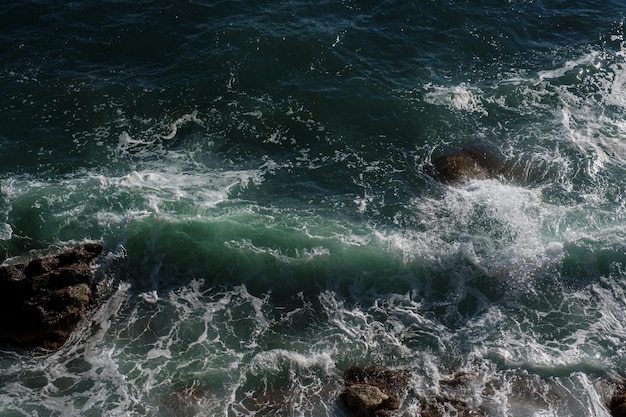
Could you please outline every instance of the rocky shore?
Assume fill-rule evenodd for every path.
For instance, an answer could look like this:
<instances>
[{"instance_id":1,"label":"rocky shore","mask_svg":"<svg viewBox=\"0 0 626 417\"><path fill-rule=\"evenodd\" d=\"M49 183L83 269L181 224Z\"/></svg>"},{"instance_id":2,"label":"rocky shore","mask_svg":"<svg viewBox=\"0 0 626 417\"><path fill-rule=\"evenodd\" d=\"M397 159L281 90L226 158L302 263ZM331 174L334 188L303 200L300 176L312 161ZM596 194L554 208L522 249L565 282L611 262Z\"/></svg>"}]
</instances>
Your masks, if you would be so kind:
<instances>
[{"instance_id":1,"label":"rocky shore","mask_svg":"<svg viewBox=\"0 0 626 417\"><path fill-rule=\"evenodd\" d=\"M407 401L411 395L410 383L411 379L411 372L404 370L394 370L377 366L362 368L357 366L353 366L344 371L345 386L340 396L349 414L356 417L389 417L397 414L396 410L402 409L403 402ZM460 417L481 417L485 415L482 410L473 408L466 402L457 398L440 395L431 399L410 398L411 400L419 402L420 417L441 417L449 415L454 415ZM463 378L459 377L458 381L454 381L451 383L462 383Z\"/></svg>"},{"instance_id":2,"label":"rocky shore","mask_svg":"<svg viewBox=\"0 0 626 417\"><path fill-rule=\"evenodd\" d=\"M94 277L95 264L103 249L100 243L87 243L78 247L20 262L9 262L0 266L0 343L21 348L31 348L58 349L67 341L72 331L85 316L95 302ZM408 404L422 417L438 417L452 415L463 417L479 417L487 415L481 406L476 407L457 397L453 389L448 391L445 387L458 387L469 383L471 376L461 372L449 380L442 380L438 394L426 399L413 391L411 386L414 376L410 371L391 369L380 366L352 366L343 372L343 387L338 391L330 388L326 394L335 396L347 415L357 417L389 417L403 414ZM184 388L175 391L164 402L164 407L172 410L176 416L192 415L210 406L211 394L198 387ZM277 390L254 395L240 405L243 411L273 414L281 410L288 409L289 392ZM626 417L626 381L615 385L614 392L605 405L612 417Z\"/></svg>"},{"instance_id":3,"label":"rocky shore","mask_svg":"<svg viewBox=\"0 0 626 417\"><path fill-rule=\"evenodd\" d=\"M95 301L93 285L93 275L92 262L102 253L102 245L95 243L87 243L79 247L21 262L0 266L0 342L20 348L42 347L46 349L57 349L65 343L76 324L83 319L88 309Z\"/></svg>"},{"instance_id":4,"label":"rocky shore","mask_svg":"<svg viewBox=\"0 0 626 417\"><path fill-rule=\"evenodd\" d=\"M616 389L608 405L608 407L613 417L626 417L626 382L622 382L624 383L619 384Z\"/></svg>"}]
</instances>

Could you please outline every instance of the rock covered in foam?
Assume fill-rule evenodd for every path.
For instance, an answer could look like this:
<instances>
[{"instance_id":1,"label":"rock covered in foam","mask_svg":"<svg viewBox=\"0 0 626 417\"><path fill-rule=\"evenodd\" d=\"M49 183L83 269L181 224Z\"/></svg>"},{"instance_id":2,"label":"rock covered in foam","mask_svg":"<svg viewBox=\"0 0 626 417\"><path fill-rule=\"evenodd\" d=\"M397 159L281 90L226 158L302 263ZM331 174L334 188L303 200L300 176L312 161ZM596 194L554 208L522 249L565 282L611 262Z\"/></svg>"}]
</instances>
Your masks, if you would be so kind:
<instances>
[{"instance_id":1,"label":"rock covered in foam","mask_svg":"<svg viewBox=\"0 0 626 417\"><path fill-rule=\"evenodd\" d=\"M24 262L0 267L0 340L21 347L32 347L39 346L49 349L57 349L66 341L75 325L83 318L89 306L95 302L92 286L93 274L90 263L102 253L102 245L95 243L88 243L76 248L67 250L57 254L41 257Z\"/></svg>"},{"instance_id":2,"label":"rock covered in foam","mask_svg":"<svg viewBox=\"0 0 626 417\"><path fill-rule=\"evenodd\" d=\"M482 417L485 415L481 410L473 409L464 401L452 398L438 398L422 404L420 413L421 417L442 417L446 416L469 417Z\"/></svg>"},{"instance_id":3,"label":"rock covered in foam","mask_svg":"<svg viewBox=\"0 0 626 417\"><path fill-rule=\"evenodd\" d=\"M458 397L458 394L472 384L472 378L471 374L461 371L447 378L439 380L439 394L429 398L420 400L420 417L442 417L446 416L469 417L481 417L485 416L484 411L479 408L474 408L466 401Z\"/></svg>"}]
</instances>

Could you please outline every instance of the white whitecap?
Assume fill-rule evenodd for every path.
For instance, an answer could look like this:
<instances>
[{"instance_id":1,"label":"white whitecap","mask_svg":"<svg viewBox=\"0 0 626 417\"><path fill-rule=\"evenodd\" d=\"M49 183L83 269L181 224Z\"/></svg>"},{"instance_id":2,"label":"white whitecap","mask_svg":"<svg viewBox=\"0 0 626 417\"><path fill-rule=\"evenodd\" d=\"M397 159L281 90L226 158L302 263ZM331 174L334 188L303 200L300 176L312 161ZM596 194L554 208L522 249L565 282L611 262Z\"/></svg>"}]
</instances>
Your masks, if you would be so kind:
<instances>
[{"instance_id":1,"label":"white whitecap","mask_svg":"<svg viewBox=\"0 0 626 417\"><path fill-rule=\"evenodd\" d=\"M557 262L560 256L560 236L555 236L549 227L561 217L561 210L543 201L541 189L532 189L504 183L496 180L474 180L461 187L447 187L443 195L437 198L421 198L413 200L414 222L425 230L410 230L385 237L391 245L402 251L407 260L420 256L423 261L439 264L453 262L463 259L472 263L490 275L511 277L513 275L522 280L528 279L535 269L544 267L546 262Z\"/></svg>"},{"instance_id":2,"label":"white whitecap","mask_svg":"<svg viewBox=\"0 0 626 417\"><path fill-rule=\"evenodd\" d=\"M573 60L569 60L559 67L554 69L544 70L538 72L538 76L540 80L548 79L552 79L556 78L561 77L567 73L579 67L591 64L598 57L599 53L595 51L591 52Z\"/></svg>"},{"instance_id":3,"label":"white whitecap","mask_svg":"<svg viewBox=\"0 0 626 417\"><path fill-rule=\"evenodd\" d=\"M246 187L250 181L255 182L261 182L262 178L260 173L255 170L227 171L208 171L192 172L181 171L173 167L169 167L159 171L154 170L138 171L132 171L126 175L118 177L105 177L101 175L92 176L89 180L91 184L96 185L114 197L118 194L126 192L131 192L138 198L144 201L143 208L154 213L168 212L163 207L169 204L178 203L185 205L187 211L192 212L214 207L218 204L227 200L234 186ZM126 208L137 210L136 206Z\"/></svg>"},{"instance_id":4,"label":"white whitecap","mask_svg":"<svg viewBox=\"0 0 626 417\"><path fill-rule=\"evenodd\" d=\"M426 92L423 99L428 103L447 107L454 110L464 111L470 113L479 113L487 116L488 112L482 103L482 99L484 92L475 87L471 87L463 83L455 86L440 86L429 84L424 86Z\"/></svg>"},{"instance_id":5,"label":"white whitecap","mask_svg":"<svg viewBox=\"0 0 626 417\"><path fill-rule=\"evenodd\" d=\"M192 113L183 115L172 123L170 126L170 132L166 135L162 135L161 138L168 140L173 139L176 135L180 127L190 122L193 122L197 124L202 125L202 121L197 117L197 112L195 109Z\"/></svg>"},{"instance_id":6,"label":"white whitecap","mask_svg":"<svg viewBox=\"0 0 626 417\"><path fill-rule=\"evenodd\" d=\"M9 224L3 223L5 224L0 224L0 240L9 240L11 239L13 234L13 230L11 226Z\"/></svg>"}]
</instances>

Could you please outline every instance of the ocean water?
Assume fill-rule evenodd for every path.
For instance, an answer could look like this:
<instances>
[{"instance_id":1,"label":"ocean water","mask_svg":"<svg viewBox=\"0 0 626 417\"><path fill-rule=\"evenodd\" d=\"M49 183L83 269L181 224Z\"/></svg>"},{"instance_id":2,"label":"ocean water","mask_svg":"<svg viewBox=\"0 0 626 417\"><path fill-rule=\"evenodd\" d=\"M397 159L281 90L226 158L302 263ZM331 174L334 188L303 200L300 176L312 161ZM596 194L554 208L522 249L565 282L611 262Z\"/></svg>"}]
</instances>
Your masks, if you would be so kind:
<instances>
[{"instance_id":1,"label":"ocean water","mask_svg":"<svg viewBox=\"0 0 626 417\"><path fill-rule=\"evenodd\" d=\"M337 401L346 367L379 365L412 372L401 416L419 416L420 402L440 395L461 400L490 416L609 416L605 403L626 372L626 6L622 0L274 1L5 1L0 7L0 260L28 255L32 251L100 240L106 249L96 272L102 298L64 347L55 352L0 349L0 416L346 416ZM515 172L511 179L474 180L456 185L441 184L430 176L431 158L466 147L488 148ZM445 383L462 375L463 385Z\"/></svg>"}]
</instances>

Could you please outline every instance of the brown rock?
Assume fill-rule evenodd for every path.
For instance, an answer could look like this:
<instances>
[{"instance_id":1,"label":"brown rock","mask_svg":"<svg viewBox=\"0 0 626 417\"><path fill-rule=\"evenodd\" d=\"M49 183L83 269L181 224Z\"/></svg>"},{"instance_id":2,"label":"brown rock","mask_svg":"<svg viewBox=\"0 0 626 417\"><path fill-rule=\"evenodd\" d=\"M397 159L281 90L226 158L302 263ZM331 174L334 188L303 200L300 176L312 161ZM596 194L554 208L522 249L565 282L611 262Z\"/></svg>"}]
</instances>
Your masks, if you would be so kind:
<instances>
[{"instance_id":1,"label":"brown rock","mask_svg":"<svg viewBox=\"0 0 626 417\"><path fill-rule=\"evenodd\" d=\"M440 380L440 386L445 387L455 388L467 385L470 381L470 375L465 372L458 372L450 377Z\"/></svg>"},{"instance_id":2,"label":"brown rock","mask_svg":"<svg viewBox=\"0 0 626 417\"><path fill-rule=\"evenodd\" d=\"M23 347L41 346L50 349L57 349L66 341L73 328L84 316L88 308L94 301L92 286L93 276L90 263L102 252L102 245L94 243L89 243L74 249L70 249L55 255L46 256L20 263L0 267L0 341Z\"/></svg>"},{"instance_id":3,"label":"brown rock","mask_svg":"<svg viewBox=\"0 0 626 417\"><path fill-rule=\"evenodd\" d=\"M362 368L354 365L343 373L347 385L342 392L341 397L349 411L353 414L360 417L375 417L388 415L399 408L400 402L399 398L405 393L409 375L407 371L396 371L377 366Z\"/></svg>"},{"instance_id":4,"label":"brown rock","mask_svg":"<svg viewBox=\"0 0 626 417\"><path fill-rule=\"evenodd\" d=\"M365 383L376 386L390 395L399 396L406 391L406 387L410 377L409 372L402 370L394 370L378 366L373 366L362 368L357 366L353 366L344 371L344 377L347 384L356 383Z\"/></svg>"},{"instance_id":5,"label":"brown rock","mask_svg":"<svg viewBox=\"0 0 626 417\"><path fill-rule=\"evenodd\" d=\"M612 397L608 406L612 416L615 417L626 417L626 386L620 385Z\"/></svg>"},{"instance_id":6,"label":"brown rock","mask_svg":"<svg viewBox=\"0 0 626 417\"><path fill-rule=\"evenodd\" d=\"M464 148L456 152L442 155L432 159L433 172L433 176L438 180L445 183L456 183L465 182L473 179L510 178L510 169L492 152L486 149L470 148Z\"/></svg>"},{"instance_id":7,"label":"brown rock","mask_svg":"<svg viewBox=\"0 0 626 417\"><path fill-rule=\"evenodd\" d=\"M346 405L351 412L360 417L366 417L383 416L387 414L391 411L399 408L398 402L396 398L385 393L379 388L373 385L362 383L354 383L345 388L341 395Z\"/></svg>"}]
</instances>

